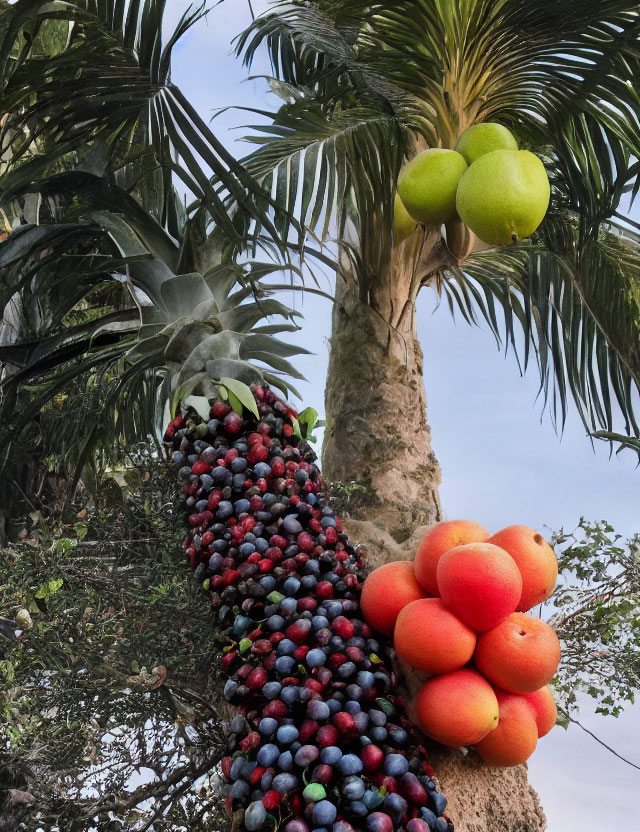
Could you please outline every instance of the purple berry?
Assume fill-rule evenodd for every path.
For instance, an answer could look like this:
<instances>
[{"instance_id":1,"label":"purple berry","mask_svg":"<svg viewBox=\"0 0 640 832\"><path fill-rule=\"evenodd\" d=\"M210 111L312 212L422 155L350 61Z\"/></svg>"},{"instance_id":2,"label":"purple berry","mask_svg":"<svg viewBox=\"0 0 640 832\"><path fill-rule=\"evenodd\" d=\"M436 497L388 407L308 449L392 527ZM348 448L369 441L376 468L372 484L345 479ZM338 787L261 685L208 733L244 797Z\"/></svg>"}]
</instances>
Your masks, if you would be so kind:
<instances>
[{"instance_id":1,"label":"purple berry","mask_svg":"<svg viewBox=\"0 0 640 832\"><path fill-rule=\"evenodd\" d=\"M313 808L312 821L315 825L324 826L328 826L332 824L336 818L337 812L336 806L330 800L322 800L315 804Z\"/></svg>"},{"instance_id":2,"label":"purple berry","mask_svg":"<svg viewBox=\"0 0 640 832\"><path fill-rule=\"evenodd\" d=\"M294 759L296 764L304 768L312 764L318 757L320 753L316 747L312 745L304 745L296 751Z\"/></svg>"},{"instance_id":3,"label":"purple berry","mask_svg":"<svg viewBox=\"0 0 640 832\"><path fill-rule=\"evenodd\" d=\"M294 790L298 785L298 779L296 775L289 773L281 773L274 777L271 785L273 789L281 794L287 794Z\"/></svg>"},{"instance_id":4,"label":"purple berry","mask_svg":"<svg viewBox=\"0 0 640 832\"><path fill-rule=\"evenodd\" d=\"M373 812L367 817L366 824L366 829L370 832L393 832L393 822L390 816L383 812Z\"/></svg>"}]
</instances>

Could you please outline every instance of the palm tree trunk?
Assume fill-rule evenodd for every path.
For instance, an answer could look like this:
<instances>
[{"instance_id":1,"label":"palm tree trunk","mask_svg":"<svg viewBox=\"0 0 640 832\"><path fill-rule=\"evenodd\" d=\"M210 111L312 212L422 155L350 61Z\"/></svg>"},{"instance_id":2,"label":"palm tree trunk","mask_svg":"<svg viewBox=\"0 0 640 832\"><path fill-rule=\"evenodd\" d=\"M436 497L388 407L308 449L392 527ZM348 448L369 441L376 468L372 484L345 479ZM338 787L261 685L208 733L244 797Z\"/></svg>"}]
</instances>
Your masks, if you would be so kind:
<instances>
[{"instance_id":1,"label":"palm tree trunk","mask_svg":"<svg viewBox=\"0 0 640 832\"><path fill-rule=\"evenodd\" d=\"M347 278L338 277L333 313L330 356L325 397L327 425L323 450L323 473L330 482L362 485L359 518L374 520L401 544L419 527L432 525L441 518L439 498L440 468L431 447L422 364L423 358L416 331L415 298L418 292L410 265L414 258L396 256L387 271L368 286L366 294ZM401 256L412 244L408 241L399 247Z\"/></svg>"},{"instance_id":2,"label":"palm tree trunk","mask_svg":"<svg viewBox=\"0 0 640 832\"><path fill-rule=\"evenodd\" d=\"M325 397L327 424L323 454L323 474L330 483L357 483L367 488L356 511L342 522L352 541L366 546L370 568L395 560L410 559L426 529L443 518L439 498L440 469L431 447L422 364L423 358L416 331L415 302L419 289L453 256L439 240L417 234L396 248L389 271L361 292L354 281L338 277L332 324L331 346ZM461 752L435 745L428 751L442 788L449 800L448 811L455 820L455 832L544 832L546 820L535 791L529 786L526 765L505 769L487 768L473 751L464 756ZM416 274L428 275L418 283ZM410 673L407 679L410 690L413 682Z\"/></svg>"}]
</instances>

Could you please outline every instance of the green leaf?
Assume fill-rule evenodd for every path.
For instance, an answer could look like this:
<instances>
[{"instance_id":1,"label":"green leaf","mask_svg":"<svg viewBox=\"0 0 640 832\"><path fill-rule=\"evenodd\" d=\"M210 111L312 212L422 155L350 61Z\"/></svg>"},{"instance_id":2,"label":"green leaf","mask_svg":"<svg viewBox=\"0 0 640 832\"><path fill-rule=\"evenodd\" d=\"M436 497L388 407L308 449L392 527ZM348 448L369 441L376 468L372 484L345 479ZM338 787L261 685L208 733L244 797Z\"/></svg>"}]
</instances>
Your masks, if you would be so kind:
<instances>
[{"instance_id":1,"label":"green leaf","mask_svg":"<svg viewBox=\"0 0 640 832\"><path fill-rule=\"evenodd\" d=\"M52 579L41 584L34 594L34 598L47 600L46 599L58 592L63 585L63 579Z\"/></svg>"},{"instance_id":2,"label":"green leaf","mask_svg":"<svg viewBox=\"0 0 640 832\"><path fill-rule=\"evenodd\" d=\"M193 408L204 422L210 421L210 406L209 401L206 397L200 396L195 396L191 395L181 401L184 407L189 407Z\"/></svg>"},{"instance_id":3,"label":"green leaf","mask_svg":"<svg viewBox=\"0 0 640 832\"><path fill-rule=\"evenodd\" d=\"M243 404L230 389L228 392L228 398L229 404L236 413L241 416L243 415Z\"/></svg>"},{"instance_id":4,"label":"green leaf","mask_svg":"<svg viewBox=\"0 0 640 832\"><path fill-rule=\"evenodd\" d=\"M258 418L259 416L256 400L248 386L242 382L236 379L223 377L220 381L236 398L239 402ZM242 409L238 412L242 415Z\"/></svg>"}]
</instances>

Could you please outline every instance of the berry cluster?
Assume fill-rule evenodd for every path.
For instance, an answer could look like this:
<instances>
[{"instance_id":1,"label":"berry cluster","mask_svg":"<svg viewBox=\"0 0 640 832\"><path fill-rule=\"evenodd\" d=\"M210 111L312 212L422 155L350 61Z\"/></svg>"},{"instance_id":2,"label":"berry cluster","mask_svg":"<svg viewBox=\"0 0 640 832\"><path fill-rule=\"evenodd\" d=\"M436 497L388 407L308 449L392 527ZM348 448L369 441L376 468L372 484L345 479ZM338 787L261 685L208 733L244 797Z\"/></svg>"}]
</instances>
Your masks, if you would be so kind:
<instances>
[{"instance_id":1,"label":"berry cluster","mask_svg":"<svg viewBox=\"0 0 640 832\"><path fill-rule=\"evenodd\" d=\"M364 576L362 561L347 539L333 510L325 504L324 486L310 445L295 434L295 411L266 388L254 388L259 415L242 418L223 402L214 403L209 423L174 419L166 433L183 483L190 529L184 544L192 567L208 579L219 626L234 642L221 659L227 678L223 695L240 710L232 722L227 755L222 762L230 815L244 808L244 825L249 832L284 827L285 832L351 832L358 829L381 832L406 829L410 832L452 832L453 824L443 814L447 800L437 791L421 740L407 717L404 700L397 694L390 642L377 640L362 615L359 599Z\"/></svg>"}]
</instances>

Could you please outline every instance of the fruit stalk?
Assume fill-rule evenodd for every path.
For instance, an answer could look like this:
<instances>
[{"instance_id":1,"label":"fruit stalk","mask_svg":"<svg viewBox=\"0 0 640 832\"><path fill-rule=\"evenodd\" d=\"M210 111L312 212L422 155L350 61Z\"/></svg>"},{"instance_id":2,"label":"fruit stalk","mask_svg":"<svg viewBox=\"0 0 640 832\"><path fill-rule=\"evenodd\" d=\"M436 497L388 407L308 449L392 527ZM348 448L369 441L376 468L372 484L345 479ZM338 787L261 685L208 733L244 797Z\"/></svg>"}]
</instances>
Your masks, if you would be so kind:
<instances>
[{"instance_id":1,"label":"fruit stalk","mask_svg":"<svg viewBox=\"0 0 640 832\"><path fill-rule=\"evenodd\" d=\"M389 832L405 828L410 832L453 832L453 823L443 814L447 799L437 790L421 739L408 718L403 698L399 696L390 641L374 638L358 603L365 570L360 551L350 546L339 519L325 501L325 487L309 444L295 435L295 411L265 387L254 390L259 416L240 417L221 401L214 404L208 424L180 416L170 424L166 437L182 482L190 527L184 543L190 566L208 585L218 628L231 642L220 662L227 678L223 695L239 711L231 723L226 756L222 761L226 810L250 832L283 827L288 832L306 832L310 830Z\"/></svg>"}]
</instances>

